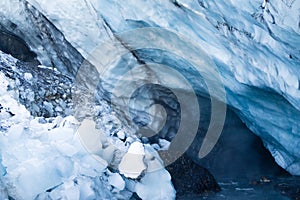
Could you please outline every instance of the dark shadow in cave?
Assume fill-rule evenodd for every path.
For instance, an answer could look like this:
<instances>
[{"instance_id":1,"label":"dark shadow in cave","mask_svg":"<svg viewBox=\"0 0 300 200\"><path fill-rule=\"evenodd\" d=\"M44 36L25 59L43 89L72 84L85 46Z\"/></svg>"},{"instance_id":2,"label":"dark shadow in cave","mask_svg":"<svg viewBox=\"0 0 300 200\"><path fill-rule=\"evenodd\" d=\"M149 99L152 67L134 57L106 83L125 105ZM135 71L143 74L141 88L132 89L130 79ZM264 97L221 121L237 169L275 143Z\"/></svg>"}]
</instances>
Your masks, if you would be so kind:
<instances>
[{"instance_id":1,"label":"dark shadow in cave","mask_svg":"<svg viewBox=\"0 0 300 200\"><path fill-rule=\"evenodd\" d=\"M188 150L187 153L195 162L209 170L218 181L222 179L238 179L242 178L251 179L259 179L264 176L272 176L287 175L289 174L277 164L269 151L264 146L262 140L247 128L246 126L233 111L232 109L228 107L224 127L221 136L213 149L207 156L200 160L197 155L209 124L210 114L210 99L200 98L201 116L200 126L199 127L197 136Z\"/></svg>"},{"instance_id":2,"label":"dark shadow in cave","mask_svg":"<svg viewBox=\"0 0 300 200\"><path fill-rule=\"evenodd\" d=\"M34 62L38 64L40 63L37 60L37 56L34 52L30 50L30 48L26 43L24 40L17 36L12 33L8 32L0 23L0 50L7 54L9 54L18 59L25 62Z\"/></svg>"}]
</instances>

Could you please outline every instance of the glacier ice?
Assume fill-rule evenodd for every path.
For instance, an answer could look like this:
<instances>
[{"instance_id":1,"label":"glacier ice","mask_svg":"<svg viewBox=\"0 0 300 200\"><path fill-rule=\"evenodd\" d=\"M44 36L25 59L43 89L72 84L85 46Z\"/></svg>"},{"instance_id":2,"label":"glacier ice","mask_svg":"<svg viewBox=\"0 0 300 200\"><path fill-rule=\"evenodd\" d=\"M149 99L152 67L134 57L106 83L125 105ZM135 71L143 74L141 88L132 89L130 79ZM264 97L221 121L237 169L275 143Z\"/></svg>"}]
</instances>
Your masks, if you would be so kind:
<instances>
[{"instance_id":1,"label":"glacier ice","mask_svg":"<svg viewBox=\"0 0 300 200\"><path fill-rule=\"evenodd\" d=\"M0 2L1 12L0 16L1 20L0 27L2 31L12 33L25 41L30 48L36 53L41 63L46 66L53 68L55 67L60 70L63 74L68 75L75 74L76 71L83 59L79 52L73 47L69 43L57 28L41 13L26 1L22 0L21 1L17 0L9 1L5 0ZM26 21L27 23L22 23Z\"/></svg>"},{"instance_id":2,"label":"glacier ice","mask_svg":"<svg viewBox=\"0 0 300 200\"><path fill-rule=\"evenodd\" d=\"M300 128L298 122L300 118L299 65L300 30L299 25L299 1L267 1L263 0L245 1L241 7L240 1L175 0L169 1L138 1L134 0L124 1L89 0L85 1L74 0L64 2L55 0L50 2L43 0L1 0L0 8L1 25L24 40L37 55L43 69L47 69L49 74L59 77L53 67L57 67L58 71L67 76L64 80L72 80L83 60L88 59L91 53L101 42L108 41L118 33L144 27L156 27L170 30L187 38L193 43L200 45L216 64L226 90L227 104L231 106L244 123L256 134L260 136L278 164L291 173L300 176ZM69 132L79 125L71 118L63 118L64 122L55 122L33 119L23 106L19 106L14 93L5 89L9 81L5 78L7 74L0 73L1 106L6 105L6 110L1 109L1 150L9 144L8 138L12 137L16 152L9 148L6 152L2 151L1 170L6 178L0 179L2 183L15 185L13 188L0 188L19 199L23 190L29 190L28 198L36 195L40 198L95 198L100 194L91 189L97 186L105 191L102 198L112 197L112 191L106 188L110 182L118 188L122 188L116 180L105 175L106 166L99 167L94 158L73 146L79 142ZM153 187L153 193L168 198L174 198L175 193L170 182L167 172L163 170L145 175L140 182L125 179L126 187L130 193L136 191L141 196L147 199L150 195L146 188ZM33 93L20 87L20 99L32 107L35 114L52 116L56 111L61 112L72 105L61 102L48 101L30 105L33 99L46 96L50 98L60 93L59 88L55 87ZM121 128L115 130L116 126L125 122L115 113L105 112L98 121L109 138L110 142L126 151L131 148L123 143L134 143L137 138L129 137L133 131ZM194 79L193 73L185 62L174 56L172 60L168 55L159 61L163 64L173 63L181 73L186 73L188 81ZM52 176L36 189L26 187L27 177L44 173L46 168ZM15 77L25 73L16 71L18 61L0 52L2 66L9 64ZM162 52L153 50L146 51L140 50L134 55L147 61L152 60L157 61ZM65 164L72 171L78 172L76 177L70 177L65 168L48 162L42 155L53 149L52 160ZM160 185L155 186L150 184L160 176L165 176L160 180L167 184L169 195L159 190ZM93 156L105 157L105 160L112 161L112 148ZM138 59L131 55L118 62L121 66L126 60L134 64L138 64ZM63 131L64 136L76 143L71 143L57 136L57 132ZM22 170L42 166L34 175L30 170L25 174ZM27 73L24 78L27 84L34 82L35 74L32 79ZM35 158L40 159L38 163L33 159L29 159L32 152L38 152ZM20 86L22 78L18 78L12 85ZM103 104L97 110L109 110ZM116 162L120 162L126 153L122 153ZM24 169L16 164L15 159L24 165ZM63 92L70 88L69 84L65 84ZM26 147L29 151L22 152L18 147L22 148ZM108 134L115 132L120 139ZM82 161L87 161L88 165L80 165ZM108 180L104 181L99 180L100 176ZM168 145L161 141L162 146ZM127 38L117 38L122 41ZM206 92L199 87L200 92ZM139 175L144 171L139 169ZM20 180L15 179L20 174ZM72 114L69 110L66 115ZM238 17L231 13L237 13ZM45 189L51 191L45 193ZM154 145L157 149L162 148Z\"/></svg>"},{"instance_id":3,"label":"glacier ice","mask_svg":"<svg viewBox=\"0 0 300 200\"><path fill-rule=\"evenodd\" d=\"M146 144L145 149L145 159L149 161L147 163L148 165L146 171L146 175L142 177L140 182L136 184L135 188L138 195L140 197L147 200L154 199L175 199L175 195L174 188L170 186L172 185L166 184L171 180L171 176L164 171L162 167L162 162L157 155L155 156L154 157L152 153L153 149L149 147L151 146ZM161 181L158 183L155 181L158 177Z\"/></svg>"},{"instance_id":4,"label":"glacier ice","mask_svg":"<svg viewBox=\"0 0 300 200\"><path fill-rule=\"evenodd\" d=\"M257 0L244 2L242 7L238 1L184 1L179 0L173 1L130 1L122 2L118 1L110 2L104 0L98 1L89 0L87 4L75 0L70 3L64 3L53 1L50 7L47 1L40 1L28 0L31 4L47 17L65 36L70 43L86 58L93 49L102 41L108 40L115 33L148 26L165 28L188 37L191 41L200 45L213 60L219 69L226 91L228 105L232 106L241 119L252 131L263 139L265 145L271 152L278 164L293 174L300 174L299 167L299 142L290 142L299 140L299 101L300 96L299 89L299 32L298 20L299 1L278 1L274 2ZM237 13L241 17L236 17L231 13ZM76 23L78 19L82 19L80 24ZM152 55L150 53L146 56L151 59ZM71 14L76 11L76 18Z\"/></svg>"}]
</instances>

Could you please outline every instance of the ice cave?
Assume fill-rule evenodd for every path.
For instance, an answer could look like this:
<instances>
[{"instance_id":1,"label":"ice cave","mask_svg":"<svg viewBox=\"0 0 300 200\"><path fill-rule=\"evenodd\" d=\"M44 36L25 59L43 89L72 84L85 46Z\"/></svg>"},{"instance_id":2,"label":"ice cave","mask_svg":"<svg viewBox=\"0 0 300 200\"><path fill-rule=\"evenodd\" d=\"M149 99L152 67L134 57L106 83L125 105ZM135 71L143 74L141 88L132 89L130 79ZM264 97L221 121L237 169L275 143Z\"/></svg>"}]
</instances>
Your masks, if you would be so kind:
<instances>
[{"instance_id":1,"label":"ice cave","mask_svg":"<svg viewBox=\"0 0 300 200\"><path fill-rule=\"evenodd\" d=\"M126 1L110 0L0 0L0 200L83 200L126 199L130 200L207 199L259 199L300 199L300 0L294 0L229 0L130 0Z\"/></svg>"}]
</instances>

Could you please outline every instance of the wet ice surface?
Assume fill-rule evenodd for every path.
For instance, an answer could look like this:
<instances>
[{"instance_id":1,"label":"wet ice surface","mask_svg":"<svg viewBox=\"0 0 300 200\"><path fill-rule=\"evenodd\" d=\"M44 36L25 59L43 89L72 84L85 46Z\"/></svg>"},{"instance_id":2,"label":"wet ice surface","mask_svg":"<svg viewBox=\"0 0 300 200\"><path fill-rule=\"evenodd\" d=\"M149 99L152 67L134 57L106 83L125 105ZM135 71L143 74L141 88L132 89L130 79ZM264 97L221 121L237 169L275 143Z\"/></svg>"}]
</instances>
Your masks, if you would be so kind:
<instances>
[{"instance_id":1,"label":"wet ice surface","mask_svg":"<svg viewBox=\"0 0 300 200\"><path fill-rule=\"evenodd\" d=\"M295 200L300 199L300 177L292 176L284 176L280 177L276 177L264 179L264 181L259 179L256 180L242 179L235 180L225 179L219 182L220 188L221 186L221 191L217 193L208 193L200 195L192 194L186 194L183 196L177 198L180 200L197 200L195 199L204 200L287 200L291 199Z\"/></svg>"}]
</instances>

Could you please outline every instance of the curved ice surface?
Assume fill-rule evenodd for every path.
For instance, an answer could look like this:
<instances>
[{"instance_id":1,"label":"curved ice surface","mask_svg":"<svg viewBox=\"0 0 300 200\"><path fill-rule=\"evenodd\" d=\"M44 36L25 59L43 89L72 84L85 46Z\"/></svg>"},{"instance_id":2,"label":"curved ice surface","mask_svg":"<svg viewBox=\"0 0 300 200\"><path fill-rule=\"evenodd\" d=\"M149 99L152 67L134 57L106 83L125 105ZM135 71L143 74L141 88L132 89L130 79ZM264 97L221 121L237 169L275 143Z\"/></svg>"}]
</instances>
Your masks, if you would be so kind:
<instances>
[{"instance_id":1,"label":"curved ice surface","mask_svg":"<svg viewBox=\"0 0 300 200\"><path fill-rule=\"evenodd\" d=\"M227 92L227 103L236 109L237 113L243 121L251 130L262 138L266 146L275 158L278 164L293 174L300 174L299 166L300 150L300 129L298 121L300 117L299 66L299 11L300 5L299 1L265 1L259 0L243 2L243 6L237 1L180 1L113 1L84 1L75 0L66 2L56 1L49 2L44 0L27 0L41 12L61 31L72 45L85 57L102 41L106 40L115 33L147 26L166 28L184 36L201 46L217 65ZM18 22L22 24L27 23L23 21ZM152 58L150 53L146 56Z\"/></svg>"},{"instance_id":2,"label":"curved ice surface","mask_svg":"<svg viewBox=\"0 0 300 200\"><path fill-rule=\"evenodd\" d=\"M300 175L300 129L299 125L300 113L300 94L299 85L300 73L299 69L300 61L299 53L300 41L299 15L300 1L270 1L256 0L240 2L236 0L228 1L223 0L217 1L200 0L198 1L184 0L161 1L157 0L139 1L134 0L124 1L89 0L85 1L75 0L70 1L22 0L3 0L0 4L2 8L0 12L1 22L13 32L24 39L38 56L42 64L51 66L51 60L62 71L67 74L75 74L83 58L88 58L90 54L102 41L106 41L116 33L128 30L149 26L165 28L182 35L201 46L213 60L217 66L226 89L227 103L232 106L241 119L252 131L263 139L265 145L270 151L278 164L294 175ZM151 59L156 54L155 50L146 54L145 58ZM179 61L170 59L165 62L181 63ZM47 38L52 43L43 43L43 38ZM130 61L137 62L136 58L130 57ZM67 60L72 61L74 65L68 64ZM41 18L41 12L44 20L36 20ZM181 71L189 71L183 67ZM70 50L71 45L76 48ZM34 22L26 20L30 18ZM47 24L44 28L41 24Z\"/></svg>"}]
</instances>

